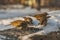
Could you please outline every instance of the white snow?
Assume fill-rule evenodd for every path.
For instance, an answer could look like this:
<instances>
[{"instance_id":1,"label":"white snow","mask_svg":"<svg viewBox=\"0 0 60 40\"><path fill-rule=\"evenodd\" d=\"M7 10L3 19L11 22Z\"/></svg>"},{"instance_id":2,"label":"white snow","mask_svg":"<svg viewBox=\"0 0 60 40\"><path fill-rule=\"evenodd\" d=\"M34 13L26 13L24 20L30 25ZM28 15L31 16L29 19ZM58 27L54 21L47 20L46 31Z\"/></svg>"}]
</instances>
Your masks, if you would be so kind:
<instances>
[{"instance_id":1,"label":"white snow","mask_svg":"<svg viewBox=\"0 0 60 40\"><path fill-rule=\"evenodd\" d=\"M15 27L11 26L0 25L0 31L1 31L5 30L10 29Z\"/></svg>"},{"instance_id":2,"label":"white snow","mask_svg":"<svg viewBox=\"0 0 60 40\"><path fill-rule=\"evenodd\" d=\"M34 9L31 9L29 6L28 8L22 9L7 9L5 10L1 9L0 12L0 18L4 19L5 18L9 18L21 16L25 16L29 14L33 14L38 11Z\"/></svg>"},{"instance_id":3,"label":"white snow","mask_svg":"<svg viewBox=\"0 0 60 40\"><path fill-rule=\"evenodd\" d=\"M0 35L0 40L2 40L6 38L5 36Z\"/></svg>"}]
</instances>

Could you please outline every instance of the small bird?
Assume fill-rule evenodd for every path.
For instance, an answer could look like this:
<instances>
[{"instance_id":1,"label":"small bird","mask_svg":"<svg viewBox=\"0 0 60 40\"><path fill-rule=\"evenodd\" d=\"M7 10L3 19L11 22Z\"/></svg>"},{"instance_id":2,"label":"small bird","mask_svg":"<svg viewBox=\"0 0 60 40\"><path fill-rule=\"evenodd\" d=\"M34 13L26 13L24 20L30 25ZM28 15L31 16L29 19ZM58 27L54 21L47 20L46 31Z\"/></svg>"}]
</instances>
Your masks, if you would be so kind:
<instances>
[{"instance_id":1,"label":"small bird","mask_svg":"<svg viewBox=\"0 0 60 40\"><path fill-rule=\"evenodd\" d=\"M45 12L41 14L38 14L34 15L35 18L41 22L38 24L46 26L47 24L47 19L51 17L46 15L49 15L47 14L49 13Z\"/></svg>"},{"instance_id":2,"label":"small bird","mask_svg":"<svg viewBox=\"0 0 60 40\"><path fill-rule=\"evenodd\" d=\"M11 22L10 26L11 25L17 27L26 28L27 26L27 22L21 20L18 20Z\"/></svg>"}]
</instances>

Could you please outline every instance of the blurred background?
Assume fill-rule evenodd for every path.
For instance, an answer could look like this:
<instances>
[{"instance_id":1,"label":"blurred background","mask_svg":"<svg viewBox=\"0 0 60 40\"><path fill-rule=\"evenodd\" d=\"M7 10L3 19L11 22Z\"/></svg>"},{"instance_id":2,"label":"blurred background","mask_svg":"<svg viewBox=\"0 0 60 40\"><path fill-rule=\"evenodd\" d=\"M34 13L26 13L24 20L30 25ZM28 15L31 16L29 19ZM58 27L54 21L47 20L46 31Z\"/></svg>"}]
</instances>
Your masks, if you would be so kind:
<instances>
[{"instance_id":1,"label":"blurred background","mask_svg":"<svg viewBox=\"0 0 60 40\"><path fill-rule=\"evenodd\" d=\"M8 8L13 9L17 9L22 8L22 9L27 7L31 7L33 9L41 10L39 9L44 8L55 9L55 10L60 9L60 0L0 0L0 9L7 9Z\"/></svg>"}]
</instances>

